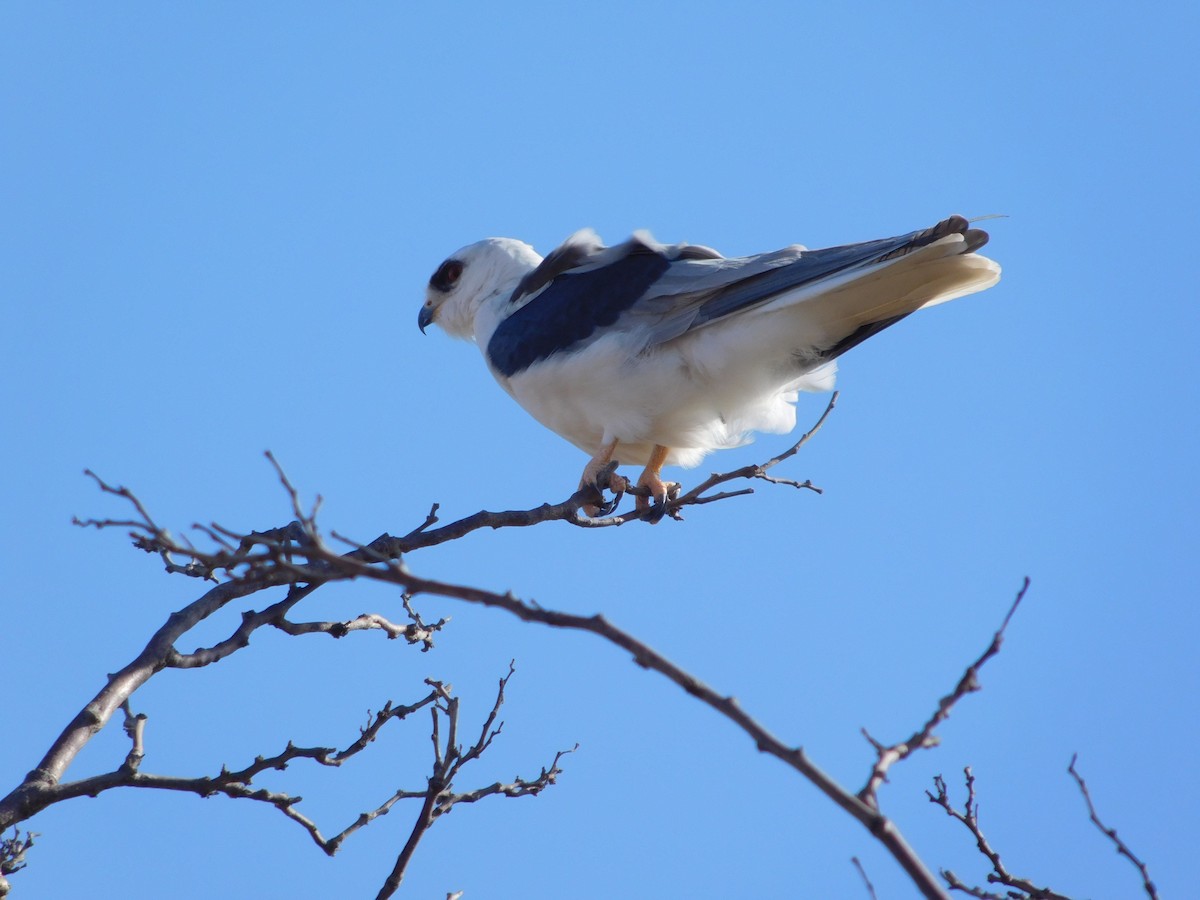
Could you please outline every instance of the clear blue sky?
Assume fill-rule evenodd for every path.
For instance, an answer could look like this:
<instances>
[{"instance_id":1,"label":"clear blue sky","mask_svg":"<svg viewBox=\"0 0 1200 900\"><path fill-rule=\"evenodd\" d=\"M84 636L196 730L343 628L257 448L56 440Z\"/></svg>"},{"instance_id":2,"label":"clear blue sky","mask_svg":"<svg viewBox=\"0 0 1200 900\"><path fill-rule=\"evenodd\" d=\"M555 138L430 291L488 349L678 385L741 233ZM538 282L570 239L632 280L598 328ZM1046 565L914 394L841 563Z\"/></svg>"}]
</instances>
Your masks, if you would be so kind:
<instances>
[{"instance_id":1,"label":"clear blue sky","mask_svg":"<svg viewBox=\"0 0 1200 900\"><path fill-rule=\"evenodd\" d=\"M583 225L615 242L636 228L737 253L868 239L927 226L948 214L998 214L989 251L1006 269L998 288L908 320L842 359L841 404L824 432L783 473L825 487L823 497L779 488L691 512L686 522L588 532L562 525L484 534L411 558L413 569L612 619L728 694L848 785L860 786L872 759L859 727L887 741L908 735L984 647L1026 574L1034 583L1001 654L940 732L944 744L895 769L882 802L927 862L979 881L985 870L968 837L923 798L932 776L974 766L986 830L1012 870L1081 898L1133 897L1138 879L1092 827L1065 767L1076 751L1102 814L1148 863L1166 897L1193 888L1195 847L1184 813L1200 804L1197 746L1197 295L1191 241L1197 208L1197 6L1177 1L1144 13L1118 3L737 4L89 4L9 2L0 7L0 359L6 516L0 522L1 788L12 787L77 710L197 588L109 534L72 529L70 517L125 514L79 474L85 466L136 490L162 522L180 530L199 520L247 530L283 524L290 509L261 453L270 447L306 496L323 494L325 525L363 539L413 528L435 500L447 517L563 499L575 485L584 456L530 419L491 381L474 349L414 326L425 280L448 252L486 235L519 236L545 251ZM456 811L433 829L410 871L407 895L483 897L865 897L849 857L860 857L882 898L913 896L902 874L860 827L717 716L593 637L555 633L460 603L421 600L423 613L455 617L430 655L367 633L339 642L259 634L249 649L208 670L164 673L134 698L149 717L147 771L198 776L297 743L347 744L370 708L420 697L426 675L453 682L469 716L482 717L510 657L517 660L502 738L459 786L536 773L557 749L580 743L557 787L537 800L491 801ZM70 802L43 815L29 869L12 879L18 900L79 896L268 897L373 897L416 812L398 808L327 859L283 816L252 804L128 792ZM414 721L343 771L294 768L267 784L294 787L326 831L336 831L396 787L424 785L428 739ZM358 586L316 593L305 610L312 619L401 612L394 592ZM78 759L72 777L113 768L127 749L115 725ZM790 443L772 436L682 474L685 481L768 456ZM236 624L240 604L181 649L221 638ZM811 423L825 399L806 397L799 418Z\"/></svg>"}]
</instances>

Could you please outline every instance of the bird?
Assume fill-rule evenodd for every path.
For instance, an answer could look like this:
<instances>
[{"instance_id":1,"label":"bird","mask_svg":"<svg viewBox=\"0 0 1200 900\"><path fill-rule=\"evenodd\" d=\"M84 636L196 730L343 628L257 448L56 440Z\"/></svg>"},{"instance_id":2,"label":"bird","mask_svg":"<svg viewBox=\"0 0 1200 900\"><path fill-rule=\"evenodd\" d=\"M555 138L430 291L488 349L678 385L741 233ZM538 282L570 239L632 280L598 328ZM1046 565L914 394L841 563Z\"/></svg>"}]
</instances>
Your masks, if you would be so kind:
<instances>
[{"instance_id":1,"label":"bird","mask_svg":"<svg viewBox=\"0 0 1200 900\"><path fill-rule=\"evenodd\" d=\"M440 263L430 278L417 319L421 332L434 323L450 336L476 342L494 379L537 421L590 455L579 484L619 493L626 484L615 471L618 464L642 465L636 509L664 506L674 485L661 479L664 465L695 466L709 453L746 444L756 432L785 433L795 428L798 391L832 391L839 356L918 310L987 289L999 281L1000 265L976 252L988 242L988 234L956 214L928 228L887 238L812 250L797 244L773 252L727 258L710 247L686 243L663 245L644 230L615 246L606 246L592 229L579 230L544 258L522 240L492 237L465 246Z\"/></svg>"}]
</instances>

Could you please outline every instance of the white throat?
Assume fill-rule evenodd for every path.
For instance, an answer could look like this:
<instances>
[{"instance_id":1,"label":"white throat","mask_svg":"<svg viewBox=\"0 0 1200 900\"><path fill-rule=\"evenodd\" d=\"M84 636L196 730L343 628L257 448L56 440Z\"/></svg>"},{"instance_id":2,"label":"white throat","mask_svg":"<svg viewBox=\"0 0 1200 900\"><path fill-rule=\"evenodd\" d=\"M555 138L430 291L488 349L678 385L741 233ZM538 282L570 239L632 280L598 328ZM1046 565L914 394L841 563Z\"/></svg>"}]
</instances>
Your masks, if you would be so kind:
<instances>
[{"instance_id":1,"label":"white throat","mask_svg":"<svg viewBox=\"0 0 1200 900\"><path fill-rule=\"evenodd\" d=\"M450 336L474 340L484 347L497 325L503 302L512 292L523 277L539 265L543 258L527 243L508 238L489 238L464 248L452 256L464 264L462 276L452 293L440 306L436 321Z\"/></svg>"}]
</instances>

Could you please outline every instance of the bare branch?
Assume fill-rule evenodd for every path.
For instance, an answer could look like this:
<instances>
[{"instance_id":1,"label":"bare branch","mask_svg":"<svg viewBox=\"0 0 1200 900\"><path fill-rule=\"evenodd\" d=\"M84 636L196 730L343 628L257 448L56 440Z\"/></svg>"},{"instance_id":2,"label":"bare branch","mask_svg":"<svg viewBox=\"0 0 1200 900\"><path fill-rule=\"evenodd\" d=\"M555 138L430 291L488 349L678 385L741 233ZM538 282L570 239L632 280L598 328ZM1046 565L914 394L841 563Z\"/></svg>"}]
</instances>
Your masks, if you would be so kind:
<instances>
[{"instance_id":1,"label":"bare branch","mask_svg":"<svg viewBox=\"0 0 1200 900\"><path fill-rule=\"evenodd\" d=\"M172 571L227 579L169 618L134 661L119 672L68 727L27 781L0 802L0 825L19 821L57 800L124 786L153 787L258 800L272 804L305 827L321 847L337 846L293 808L300 798L249 788L250 779L267 768L283 768L291 759L308 758L327 766L335 759L328 748L289 748L274 758L260 758L244 770L207 779L175 779L139 772L140 758L113 773L61 784L62 773L85 743L125 704L142 683L164 667L185 668L210 665L247 646L254 631L268 624L289 634L326 633L335 636L374 628L430 646L430 635L446 622L427 627L408 605L408 596L426 593L499 607L527 621L591 632L630 652L637 664L659 672L742 728L762 752L771 753L807 777L883 842L928 897L944 897L941 887L885 816L839 786L811 762L800 747L787 746L741 709L734 698L723 696L601 616L585 617L548 610L515 597L416 577L401 560L403 555L461 537L481 528L520 527L555 520L594 527L670 515L678 519L681 508L746 494L750 489L708 493L734 479L758 479L816 490L810 483L768 476L767 471L796 453L821 427L836 404L836 394L817 423L788 450L762 464L716 475L657 510L583 522L580 509L596 500L593 489L579 491L562 503L521 511L479 513L438 528L436 504L423 523L400 539L385 535L340 555L327 546L316 528L320 499L306 512L296 490L273 456L267 455L290 500L295 521L284 527L242 535L214 523L196 529L212 541L213 550L202 550L160 528L130 491L98 484L132 504L139 518L120 523L143 549L160 554ZM424 829L458 802L474 802L485 796L531 796L553 782L561 755L540 776L455 794L450 786L460 767L482 754L503 729L496 722L510 672L500 683L497 698L475 744L464 753L457 745L458 701L445 684L429 681L433 693L421 704L430 706L434 767L426 792L398 792L374 811L360 816L361 823L383 814L399 799L424 797L423 811L383 890L395 890ZM349 622L293 622L287 617L297 603L326 582L366 578L400 586L413 625L404 629L381 616L367 613ZM191 628L238 598L276 587L288 587L288 595L263 609L244 612L240 623L224 641L184 654L175 645ZM387 717L374 719L356 743L359 749L373 738ZM106 528L118 522L89 522ZM130 739L140 743L140 731Z\"/></svg>"},{"instance_id":2,"label":"bare branch","mask_svg":"<svg viewBox=\"0 0 1200 900\"><path fill-rule=\"evenodd\" d=\"M389 811L399 800L420 799L424 805L401 858L400 878L422 833L441 815L459 803L470 803L491 795L515 797L536 795L556 780L563 751L556 755L553 764L536 778L486 786L456 795L451 789L453 778L466 763L478 757L500 732L491 728L503 699L503 691L513 671L511 664L477 744L465 755L452 744L457 729L458 701L444 684L431 681L431 693L409 706L395 706L389 701L380 712L373 714L357 739L341 751L326 747L301 747L289 742L283 751L271 757L258 756L249 765L235 771L224 768L215 776L188 778L143 773L139 769L144 752L145 715L132 713L127 701L121 705L125 715L125 730L135 745L123 764L113 772L45 788L47 805L80 796L93 796L118 787L187 792L203 797L217 795L269 804L301 826L321 850L332 857L347 837ZM426 706L432 710L435 753L434 773L424 791L397 790L377 808L359 815L347 828L327 839L315 823L296 808L303 798L288 793L253 787L254 780L264 772L287 769L294 760L309 760L323 766L338 767L374 741L382 727L389 721L403 719ZM21 868L24 853L32 844L32 835L27 834L22 842L15 828L13 837L0 844L0 860L9 866L1 875ZM445 750L438 742L442 715L451 725Z\"/></svg>"},{"instance_id":3,"label":"bare branch","mask_svg":"<svg viewBox=\"0 0 1200 900\"><path fill-rule=\"evenodd\" d=\"M295 517L307 533L314 533L316 518L322 502L320 495L315 498L311 512L305 513L301 506L298 493L272 452L268 450L264 454L275 471L290 500Z\"/></svg>"},{"instance_id":4,"label":"bare branch","mask_svg":"<svg viewBox=\"0 0 1200 900\"><path fill-rule=\"evenodd\" d=\"M407 841L396 860L392 869L377 895L377 900L385 900L393 895L402 882L408 866L421 839L432 825L434 820L433 809L442 787L441 783L431 778L422 808Z\"/></svg>"},{"instance_id":5,"label":"bare branch","mask_svg":"<svg viewBox=\"0 0 1200 900\"><path fill-rule=\"evenodd\" d=\"M877 900L877 895L875 889L858 857L851 857L851 862L856 868L864 882L870 900Z\"/></svg>"},{"instance_id":6,"label":"bare branch","mask_svg":"<svg viewBox=\"0 0 1200 900\"><path fill-rule=\"evenodd\" d=\"M164 666L171 668L193 668L206 666L218 662L248 645L253 632L259 628L280 622L293 607L316 588L316 584L311 583L306 585L292 585L283 599L261 611L248 611L243 613L240 625L228 638L209 648L200 648L189 654L178 653L173 646L164 659Z\"/></svg>"},{"instance_id":7,"label":"bare branch","mask_svg":"<svg viewBox=\"0 0 1200 900\"><path fill-rule=\"evenodd\" d=\"M497 783L468 792L443 794L435 811L437 815L448 813L452 807L460 803L472 803L489 796L503 796L512 798L526 796L535 796L548 787L556 783L557 776L562 773L559 763L562 757L577 750L580 745L576 744L570 749L557 752L550 766L542 769L539 775L531 780L518 776L510 783Z\"/></svg>"},{"instance_id":8,"label":"bare branch","mask_svg":"<svg viewBox=\"0 0 1200 900\"><path fill-rule=\"evenodd\" d=\"M144 733L147 717L143 714L132 714L128 698L121 706L125 716L123 727L126 734L132 741L132 747L122 767L124 771L133 772L137 770L144 756Z\"/></svg>"},{"instance_id":9,"label":"bare branch","mask_svg":"<svg viewBox=\"0 0 1200 900\"><path fill-rule=\"evenodd\" d=\"M324 550L315 520L320 506L319 496L310 511L304 511L298 493L273 455L266 454L287 494L296 520L284 527L243 535L216 524L192 526L216 544L216 550L200 551L185 539L177 539L154 522L143 503L125 487L113 488L90 471L86 472L104 491L131 502L139 518L127 520L76 520L76 524L100 528L123 527L132 529L130 536L139 548L162 555L168 571L214 580L221 571L232 580L250 583L244 586L246 593L284 584L318 586L326 573L310 565L314 545ZM378 561L400 558L403 554L450 541L484 528L526 527L548 521L564 521L584 527L608 527L639 520L656 521L665 514L678 519L683 506L706 504L751 493L753 489L708 493L712 488L736 479L760 479L821 492L811 483L769 476L765 472L797 453L818 432L834 408L838 396L835 392L816 424L788 449L763 463L711 476L693 489L669 500L663 508L593 519L583 514L583 508L597 503L595 488L584 488L558 504L545 504L533 509L498 512L482 511L434 529L439 505L434 504L423 523L399 539L386 534L365 545L357 544L351 554ZM185 557L186 563L175 562L175 557ZM641 490L633 486L629 492L636 495ZM188 662L200 664L199 657Z\"/></svg>"},{"instance_id":10,"label":"bare branch","mask_svg":"<svg viewBox=\"0 0 1200 900\"><path fill-rule=\"evenodd\" d=\"M417 711L436 702L437 696L434 691L424 698L410 706L394 706L389 700L382 709L371 717L367 726L360 730L360 737L345 749L331 757L327 764L339 765L362 750L370 743L374 741L380 730L389 720L402 720Z\"/></svg>"},{"instance_id":11,"label":"bare branch","mask_svg":"<svg viewBox=\"0 0 1200 900\"><path fill-rule=\"evenodd\" d=\"M433 635L450 622L450 617L444 617L433 623L424 623L405 598L405 608L414 622L407 625L399 625L376 613L364 613L351 620L340 622L293 622L283 617L270 622L273 626L292 636L317 633L327 634L334 638L343 638L353 631L378 629L383 631L389 639L404 638L410 644L421 644L423 653L434 647Z\"/></svg>"},{"instance_id":12,"label":"bare branch","mask_svg":"<svg viewBox=\"0 0 1200 900\"><path fill-rule=\"evenodd\" d=\"M951 890L956 891L981 900L1010 900L1019 899L1021 895L1015 895L1010 892L1003 894L991 892L979 887L968 885L960 880L952 870L942 870L942 874Z\"/></svg>"},{"instance_id":13,"label":"bare branch","mask_svg":"<svg viewBox=\"0 0 1200 900\"><path fill-rule=\"evenodd\" d=\"M437 513L441 505L437 503L433 503L425 521L411 532L409 533L408 537L421 533L439 521Z\"/></svg>"},{"instance_id":14,"label":"bare branch","mask_svg":"<svg viewBox=\"0 0 1200 900\"><path fill-rule=\"evenodd\" d=\"M989 893L980 888L965 885L951 870L942 870L941 874L950 888L984 900L1006 900L1010 898L1024 898L1028 900L1070 900L1070 898L1058 893L1047 887L1038 887L1028 880L1012 875L1005 867L998 853L992 848L979 825L974 776L970 767L965 767L964 772L967 790L967 799L961 812L954 807L950 800L944 779L939 775L933 780L938 793L925 792L930 801L939 806L951 817L965 826L974 838L978 849L988 860L993 869L987 877L988 883L999 884L1022 891L1023 895Z\"/></svg>"},{"instance_id":15,"label":"bare branch","mask_svg":"<svg viewBox=\"0 0 1200 900\"><path fill-rule=\"evenodd\" d=\"M495 737L499 735L503 727L503 722L493 730L493 725L504 702L504 694L508 683L515 671L515 661L510 661L508 672L500 679L496 699L492 709L482 725L480 736L476 743L462 756L458 764L460 766L482 754L490 745Z\"/></svg>"},{"instance_id":16,"label":"bare branch","mask_svg":"<svg viewBox=\"0 0 1200 900\"><path fill-rule=\"evenodd\" d=\"M16 872L24 868L27 864L25 856L28 851L34 844L34 840L40 834L30 831L22 832L14 825L11 836L5 837L0 835L0 876L5 876Z\"/></svg>"},{"instance_id":17,"label":"bare branch","mask_svg":"<svg viewBox=\"0 0 1200 900\"><path fill-rule=\"evenodd\" d=\"M986 662L1000 651L1006 629L1029 588L1030 580L1026 577L1003 621L988 647L966 670L953 691L940 699L936 710L921 728L904 741L890 746L884 746L873 738L864 728L861 732L876 750L877 759L865 786L858 792L858 797L871 806L878 806L877 790L887 779L887 772L894 763L904 760L917 750L935 747L939 741L933 732L939 724L948 718L953 707L966 695L981 689L978 679L978 672Z\"/></svg>"},{"instance_id":18,"label":"bare branch","mask_svg":"<svg viewBox=\"0 0 1200 900\"><path fill-rule=\"evenodd\" d=\"M809 481L801 482L769 476L765 472L793 456L819 432L836 406L839 392L835 391L817 422L788 449L762 464L743 467L723 474L714 474L695 488L680 497L678 502L681 506L690 501L694 502L703 494L714 487L740 478L761 479L773 483L789 485L801 489L808 489L820 494L822 489L816 487Z\"/></svg>"},{"instance_id":19,"label":"bare branch","mask_svg":"<svg viewBox=\"0 0 1200 900\"><path fill-rule=\"evenodd\" d=\"M583 616L549 609L521 601L511 594L501 594L461 585L448 584L414 576L400 562L378 568L346 556L328 559L332 568L347 575L400 584L412 594L425 593L452 597L502 609L525 621L542 623L554 627L591 632L629 652L637 664L660 673L733 722L749 736L760 751L773 755L799 772L862 824L886 847L927 897L945 897L944 891L889 819L838 784L808 759L802 748L787 745L741 709L735 698L721 695L638 639L613 625L602 616Z\"/></svg>"},{"instance_id":20,"label":"bare branch","mask_svg":"<svg viewBox=\"0 0 1200 900\"><path fill-rule=\"evenodd\" d=\"M1074 754L1070 762L1068 772L1074 779L1087 805L1090 820L1114 845L1118 854L1126 857L1138 869L1143 881L1143 889L1150 900L1158 900L1158 894L1147 867L1118 836L1116 830L1106 826L1099 818L1085 781L1076 768L1077 754Z\"/></svg>"},{"instance_id":21,"label":"bare branch","mask_svg":"<svg viewBox=\"0 0 1200 900\"><path fill-rule=\"evenodd\" d=\"M115 771L78 780L42 787L41 800L47 805L83 796L94 797L105 791L123 787L165 790L190 793L203 797L219 794L235 799L247 799L272 805L302 826L322 850L332 856L346 835L366 823L362 822L330 840L326 840L313 822L293 808L302 798L285 793L251 788L253 780L264 771L286 769L293 760L306 759L325 766L340 766L371 743L387 721L403 719L413 712L436 701L437 695L431 692L427 697L409 706L395 706L389 701L360 732L360 737L340 752L332 748L314 747L299 747L289 742L283 751L272 757L259 756L249 765L235 772L223 767L216 776L191 778L148 774L139 770L144 754L145 714L132 715L128 702L121 705L125 715L125 730L135 744L124 763ZM424 797L425 791L394 795L384 807L406 797ZM377 810L367 821L381 813Z\"/></svg>"},{"instance_id":22,"label":"bare branch","mask_svg":"<svg viewBox=\"0 0 1200 900\"><path fill-rule=\"evenodd\" d=\"M496 700L481 729L479 740L464 754L457 745L459 705L449 686L427 679L437 699L431 707L433 750L433 767L426 791L422 793L424 801L409 836L394 865L377 896L377 900L391 897L400 886L419 842L436 820L460 803L472 803L489 796L519 797L536 795L556 781L562 756L571 751L559 751L548 769L544 768L536 779L523 779L518 777L508 784L498 783L462 793L453 792L453 782L463 767L479 757L499 734L502 726L492 727L504 700L504 692L515 670L511 662L509 670L500 680ZM447 721L447 735L443 745L439 721L442 717Z\"/></svg>"}]
</instances>

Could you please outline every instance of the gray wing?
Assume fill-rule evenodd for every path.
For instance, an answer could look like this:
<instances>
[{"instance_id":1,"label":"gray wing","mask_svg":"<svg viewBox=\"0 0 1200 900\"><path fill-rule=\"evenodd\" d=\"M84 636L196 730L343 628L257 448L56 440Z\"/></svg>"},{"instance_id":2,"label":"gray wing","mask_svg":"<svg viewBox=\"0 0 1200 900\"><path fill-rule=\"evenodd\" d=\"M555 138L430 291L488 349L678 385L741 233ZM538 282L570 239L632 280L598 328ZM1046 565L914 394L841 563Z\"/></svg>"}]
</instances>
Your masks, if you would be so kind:
<instances>
[{"instance_id":1,"label":"gray wing","mask_svg":"<svg viewBox=\"0 0 1200 900\"><path fill-rule=\"evenodd\" d=\"M518 285L510 300L510 312L494 333L486 351L497 370L508 376L557 353L581 349L602 336L618 331L628 336L631 355L694 330L759 307L780 296L898 258L951 234L965 234L964 254L984 245L988 236L983 231L969 230L967 220L954 216L933 227L890 238L816 250L793 246L768 254L726 259L710 248L687 244L661 245L644 232L619 245L605 248L591 232L581 232L558 248Z\"/></svg>"},{"instance_id":2,"label":"gray wing","mask_svg":"<svg viewBox=\"0 0 1200 900\"><path fill-rule=\"evenodd\" d=\"M985 231L970 229L966 219L955 215L930 228L884 239L813 250L796 245L771 253L733 259L675 259L635 305L631 305L615 326L640 331L647 347L665 342L685 333L760 307L783 295L796 293L807 287L830 286L833 279L856 276L866 270L901 257L955 233L965 236L961 252L967 254L985 245L988 237Z\"/></svg>"}]
</instances>

